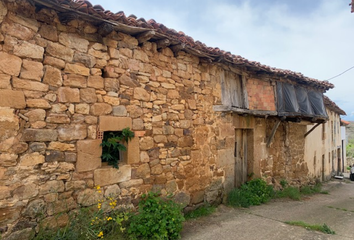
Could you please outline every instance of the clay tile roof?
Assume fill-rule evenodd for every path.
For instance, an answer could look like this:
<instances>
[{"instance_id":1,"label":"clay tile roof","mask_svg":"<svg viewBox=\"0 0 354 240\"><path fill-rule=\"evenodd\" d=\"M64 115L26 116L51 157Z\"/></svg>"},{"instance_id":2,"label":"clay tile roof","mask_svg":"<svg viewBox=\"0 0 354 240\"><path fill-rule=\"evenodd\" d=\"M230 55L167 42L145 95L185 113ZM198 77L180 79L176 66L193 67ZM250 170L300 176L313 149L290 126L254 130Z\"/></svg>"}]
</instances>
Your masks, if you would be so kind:
<instances>
[{"instance_id":1,"label":"clay tile roof","mask_svg":"<svg viewBox=\"0 0 354 240\"><path fill-rule=\"evenodd\" d=\"M326 96L324 94L324 103L326 107L335 112L341 115L346 115L345 111L340 108L331 100Z\"/></svg>"},{"instance_id":2,"label":"clay tile roof","mask_svg":"<svg viewBox=\"0 0 354 240\"><path fill-rule=\"evenodd\" d=\"M345 120L341 119L341 124L342 126L346 126L350 124L351 123Z\"/></svg>"},{"instance_id":3,"label":"clay tile roof","mask_svg":"<svg viewBox=\"0 0 354 240\"><path fill-rule=\"evenodd\" d=\"M299 73L288 70L279 69L262 64L258 62L248 60L238 55L231 54L230 52L222 51L218 48L209 47L199 41L196 41L191 37L182 32L171 29L160 23L158 23L152 19L146 21L142 18L137 19L136 15L125 16L124 12L113 13L105 10L102 6L98 5L93 6L89 1L85 0L32 0L35 2L46 5L44 2L48 2L58 7L62 6L68 8L96 17L106 20L115 21L119 23L134 27L137 27L148 30L155 29L155 31L175 42L183 43L207 57L213 59L224 59L232 64L255 68L258 70L271 74L275 74L282 77L287 77L291 78L295 81L323 88L327 90L334 87L334 85L326 81L319 81L319 80L307 77Z\"/></svg>"}]
</instances>

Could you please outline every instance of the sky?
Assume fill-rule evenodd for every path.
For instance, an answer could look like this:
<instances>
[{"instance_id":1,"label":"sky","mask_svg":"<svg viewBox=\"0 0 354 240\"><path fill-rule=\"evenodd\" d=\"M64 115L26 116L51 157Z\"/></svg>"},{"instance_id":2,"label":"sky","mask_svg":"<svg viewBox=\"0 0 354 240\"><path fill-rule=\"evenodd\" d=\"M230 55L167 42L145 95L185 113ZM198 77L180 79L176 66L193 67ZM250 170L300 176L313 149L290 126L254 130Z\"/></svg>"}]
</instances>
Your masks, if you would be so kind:
<instances>
[{"instance_id":1,"label":"sky","mask_svg":"<svg viewBox=\"0 0 354 240\"><path fill-rule=\"evenodd\" d=\"M194 39L202 42L211 47L216 47L251 60L273 67L300 72L306 76L320 80L328 80L336 86L330 90L324 93L348 114L342 117L343 119L354 121L354 68L335 78L331 78L342 73L348 69L354 66L354 13L350 13L350 0L148 0L113 1L109 0L89 0L93 4L99 4L104 8L113 12L123 11L128 16L133 14L139 18L152 19L178 31L182 31Z\"/></svg>"}]
</instances>

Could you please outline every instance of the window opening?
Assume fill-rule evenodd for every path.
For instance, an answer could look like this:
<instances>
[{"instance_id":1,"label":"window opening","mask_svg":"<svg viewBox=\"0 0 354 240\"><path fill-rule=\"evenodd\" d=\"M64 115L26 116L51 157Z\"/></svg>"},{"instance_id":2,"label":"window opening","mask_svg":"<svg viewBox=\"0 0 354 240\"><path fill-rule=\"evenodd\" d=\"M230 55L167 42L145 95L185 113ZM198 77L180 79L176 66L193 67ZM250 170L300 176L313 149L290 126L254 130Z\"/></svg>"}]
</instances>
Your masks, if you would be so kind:
<instances>
[{"instance_id":1,"label":"window opening","mask_svg":"<svg viewBox=\"0 0 354 240\"><path fill-rule=\"evenodd\" d=\"M247 98L247 94L244 80L242 76L241 75L228 72L224 72L221 76L222 80L222 101L224 105L229 106L240 108L248 108Z\"/></svg>"},{"instance_id":2,"label":"window opening","mask_svg":"<svg viewBox=\"0 0 354 240\"><path fill-rule=\"evenodd\" d=\"M107 131L103 132L103 139L101 144L102 148L102 154L101 158L103 163L107 162L108 165L112 165L113 167L118 168L118 163L124 161L124 156L126 156L127 147L128 141L130 141L134 136L134 132L133 132L128 128L126 128L121 131Z\"/></svg>"}]
</instances>

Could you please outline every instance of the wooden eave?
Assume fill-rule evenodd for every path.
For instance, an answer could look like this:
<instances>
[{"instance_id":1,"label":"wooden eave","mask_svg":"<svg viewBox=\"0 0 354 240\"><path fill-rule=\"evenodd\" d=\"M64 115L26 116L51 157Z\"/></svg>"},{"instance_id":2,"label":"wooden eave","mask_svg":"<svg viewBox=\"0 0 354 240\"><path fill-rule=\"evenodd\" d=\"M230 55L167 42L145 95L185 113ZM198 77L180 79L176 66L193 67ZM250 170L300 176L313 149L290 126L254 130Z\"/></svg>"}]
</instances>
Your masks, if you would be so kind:
<instances>
[{"instance_id":1,"label":"wooden eave","mask_svg":"<svg viewBox=\"0 0 354 240\"><path fill-rule=\"evenodd\" d=\"M241 115L250 115L258 117L276 117L281 118L283 122L284 121L296 122L305 121L309 123L307 124L318 123L322 123L328 121L328 117L321 116L317 115L312 115L297 113L272 111L262 110L253 110L245 109L234 107L222 105L214 105L212 109L216 112L230 112L235 113Z\"/></svg>"},{"instance_id":2,"label":"wooden eave","mask_svg":"<svg viewBox=\"0 0 354 240\"><path fill-rule=\"evenodd\" d=\"M250 115L263 117L268 116L277 116L279 112L275 111L257 110L241 109L243 108L232 107L221 105L214 105L212 109L216 112L232 112L243 115Z\"/></svg>"},{"instance_id":3,"label":"wooden eave","mask_svg":"<svg viewBox=\"0 0 354 240\"><path fill-rule=\"evenodd\" d=\"M135 36L151 31L155 31L155 33L150 39L156 42L160 40L166 39L170 40L168 46L173 46L177 45L184 44L183 50L189 53L198 57L211 59L214 60L214 57L209 54L200 51L166 35L158 32L154 29L144 28L126 25L115 21L106 20L96 16L87 14L62 5L59 5L54 2L45 0L33 0L36 4L50 8L55 10L62 14L74 14L80 19L90 22L95 25L98 26L105 23L111 25L115 31L116 31Z\"/></svg>"},{"instance_id":4,"label":"wooden eave","mask_svg":"<svg viewBox=\"0 0 354 240\"><path fill-rule=\"evenodd\" d=\"M157 42L164 39L168 39L169 42L166 46L170 47L176 56L179 51L184 51L207 61L208 62L220 62L232 64L233 66L237 66L247 68L251 71L255 71L264 72L272 76L283 76L294 82L306 84L325 91L329 87L322 86L319 82L318 84L307 81L303 79L294 77L281 72L273 72L264 67L245 62L236 62L238 61L224 54L213 54L204 52L177 39L159 32L155 29L132 26L98 17L94 15L79 11L67 6L59 4L53 1L43 0L30 0L40 7L44 6L55 10L61 15L73 16L74 19L81 19L90 22L96 26L100 26L103 24L107 24L111 25L113 30L134 36L138 38L143 34L147 34L152 31L155 33L145 39L147 41Z\"/></svg>"}]
</instances>

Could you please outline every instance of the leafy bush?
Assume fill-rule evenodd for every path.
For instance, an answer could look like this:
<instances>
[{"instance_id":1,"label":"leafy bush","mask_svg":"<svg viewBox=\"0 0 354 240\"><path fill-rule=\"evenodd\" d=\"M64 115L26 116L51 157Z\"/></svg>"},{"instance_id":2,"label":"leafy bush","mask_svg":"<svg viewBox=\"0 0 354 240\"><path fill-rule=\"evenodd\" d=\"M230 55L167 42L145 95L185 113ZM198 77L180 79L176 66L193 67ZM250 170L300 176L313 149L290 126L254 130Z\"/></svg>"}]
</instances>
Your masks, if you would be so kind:
<instances>
[{"instance_id":1,"label":"leafy bush","mask_svg":"<svg viewBox=\"0 0 354 240\"><path fill-rule=\"evenodd\" d=\"M273 190L272 186L267 185L267 184L263 179L257 178L259 179L254 179L244 184L238 189L233 189L228 195L228 199L227 201L229 205L236 207L248 207L254 205L259 205L261 204L269 201L273 195Z\"/></svg>"},{"instance_id":2,"label":"leafy bush","mask_svg":"<svg viewBox=\"0 0 354 240\"><path fill-rule=\"evenodd\" d=\"M216 208L215 206L205 205L202 206L196 209L185 214L185 219L191 219L198 218L203 216L207 216L215 212Z\"/></svg>"},{"instance_id":3,"label":"leafy bush","mask_svg":"<svg viewBox=\"0 0 354 240\"><path fill-rule=\"evenodd\" d=\"M164 199L160 198L157 193L150 192L147 194L143 194L142 199L139 204L139 209L138 214L131 216L130 220L131 220L128 232L132 239L167 239L177 239L180 237L180 233L182 229L182 224L184 219L181 206L176 203L170 198Z\"/></svg>"}]
</instances>

